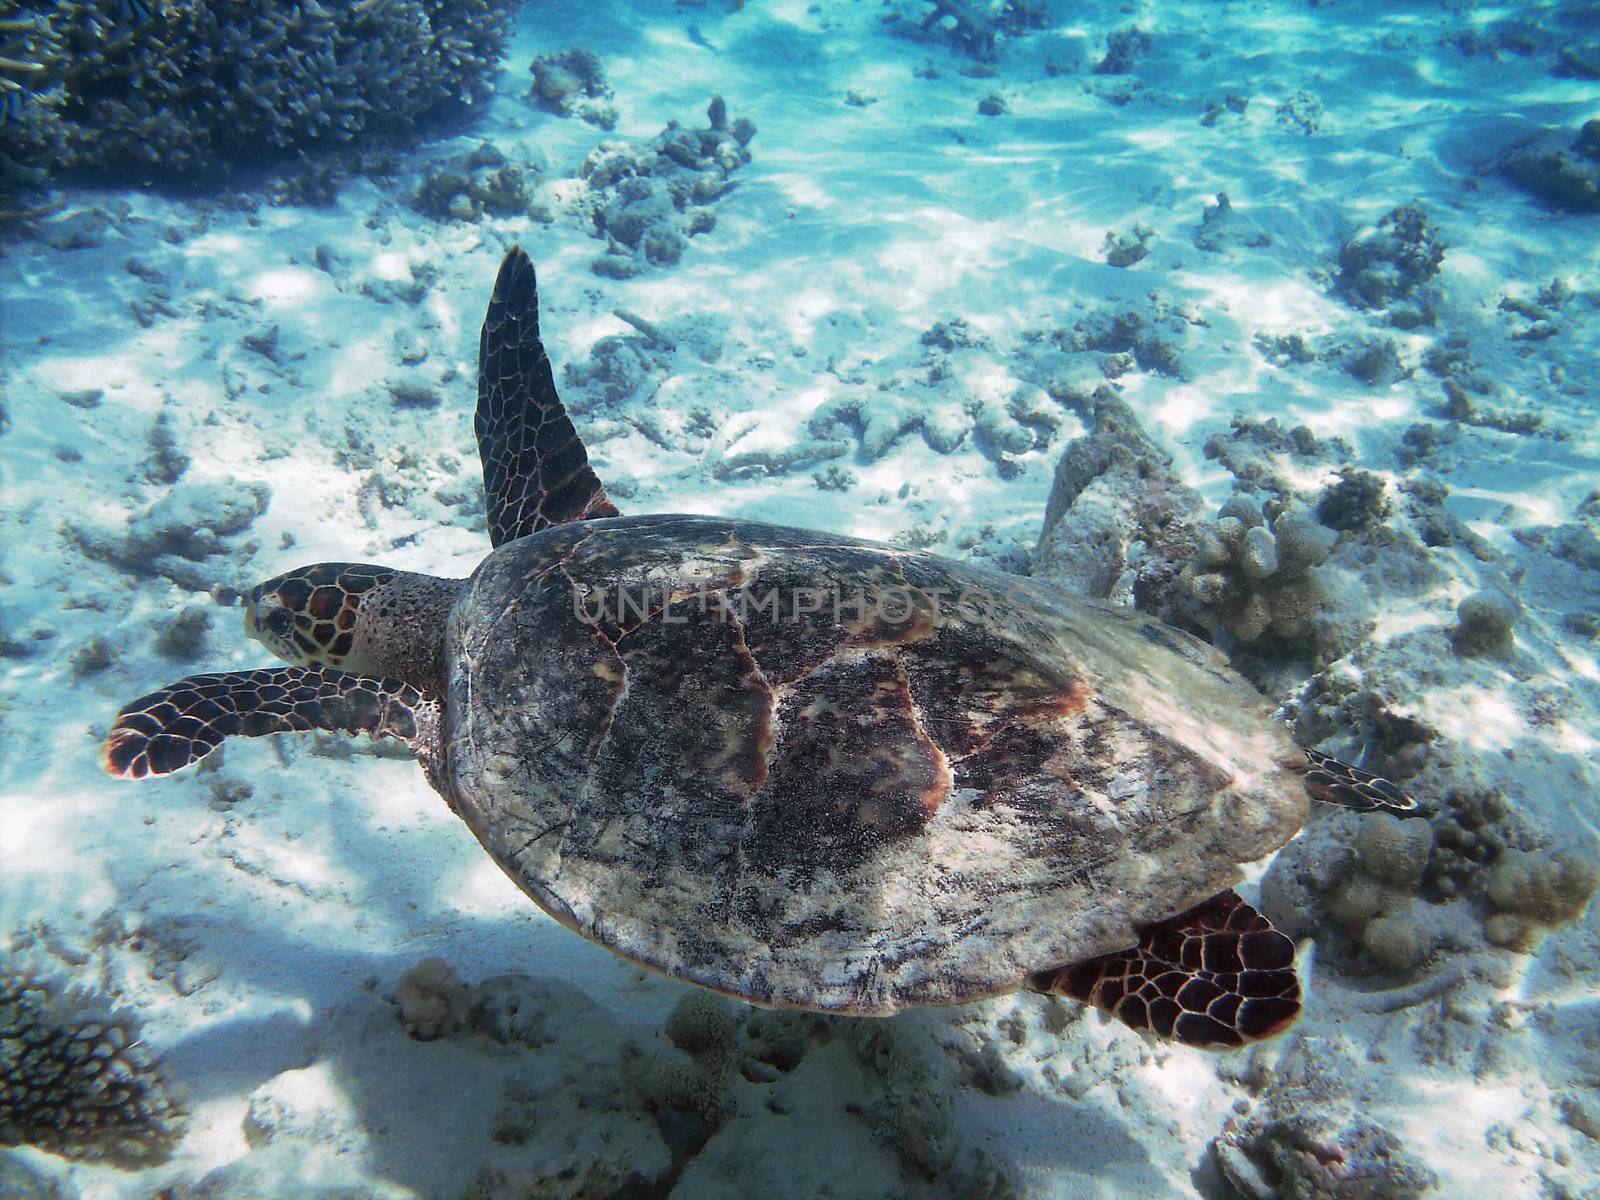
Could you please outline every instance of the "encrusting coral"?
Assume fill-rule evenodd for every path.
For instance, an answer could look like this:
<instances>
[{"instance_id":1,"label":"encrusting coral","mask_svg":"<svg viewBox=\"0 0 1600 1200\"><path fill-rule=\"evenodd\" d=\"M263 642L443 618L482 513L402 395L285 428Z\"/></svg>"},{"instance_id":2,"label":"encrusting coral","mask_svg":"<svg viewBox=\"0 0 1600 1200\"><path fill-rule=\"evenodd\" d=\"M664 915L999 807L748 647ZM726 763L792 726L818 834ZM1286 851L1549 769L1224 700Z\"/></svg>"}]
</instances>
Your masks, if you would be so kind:
<instances>
[{"instance_id":1,"label":"encrusting coral","mask_svg":"<svg viewBox=\"0 0 1600 1200\"><path fill-rule=\"evenodd\" d=\"M130 1012L114 1007L104 996L37 975L19 963L0 963L0 1144L26 1143L73 1158L103 1158L124 1166L165 1159L187 1124L180 1102L170 1089L162 1065L141 1043L138 1023Z\"/></svg>"},{"instance_id":2,"label":"encrusting coral","mask_svg":"<svg viewBox=\"0 0 1600 1200\"><path fill-rule=\"evenodd\" d=\"M5 58L31 64L20 76L6 65L0 89L30 94L18 120L0 124L0 193L40 182L44 170L66 169L167 179L206 177L307 151L400 141L433 115L488 99L517 6L506 0L331 0L293 5L247 0L223 6L180 0L152 7L147 19L119 0L6 0L0 12Z\"/></svg>"}]
</instances>

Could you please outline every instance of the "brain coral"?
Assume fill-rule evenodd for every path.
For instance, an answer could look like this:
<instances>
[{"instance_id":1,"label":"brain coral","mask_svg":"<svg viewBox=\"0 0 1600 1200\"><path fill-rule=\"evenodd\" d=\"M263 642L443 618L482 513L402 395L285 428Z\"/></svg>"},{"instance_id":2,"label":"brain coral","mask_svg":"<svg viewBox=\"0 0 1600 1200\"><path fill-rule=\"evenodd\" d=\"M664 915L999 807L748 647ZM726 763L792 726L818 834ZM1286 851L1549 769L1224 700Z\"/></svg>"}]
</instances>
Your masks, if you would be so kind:
<instances>
[{"instance_id":1,"label":"brain coral","mask_svg":"<svg viewBox=\"0 0 1600 1200\"><path fill-rule=\"evenodd\" d=\"M130 1013L113 1008L103 996L39 977L11 962L0 964L0 1144L27 1143L74 1158L105 1158L125 1166L164 1158L182 1134L185 1122L180 1105L170 1093L161 1066L141 1044L138 1026Z\"/></svg>"},{"instance_id":2,"label":"brain coral","mask_svg":"<svg viewBox=\"0 0 1600 1200\"><path fill-rule=\"evenodd\" d=\"M324 0L286 5L269 0L237 0L227 5L180 0L150 6L156 15L140 21L119 0L0 0L0 37L27 48L38 68L19 80L30 96L19 119L0 124L0 193L37 180L41 170L62 168L145 177L202 177L304 151L397 140L457 104L479 104L489 96L516 7L510 0Z\"/></svg>"}]
</instances>

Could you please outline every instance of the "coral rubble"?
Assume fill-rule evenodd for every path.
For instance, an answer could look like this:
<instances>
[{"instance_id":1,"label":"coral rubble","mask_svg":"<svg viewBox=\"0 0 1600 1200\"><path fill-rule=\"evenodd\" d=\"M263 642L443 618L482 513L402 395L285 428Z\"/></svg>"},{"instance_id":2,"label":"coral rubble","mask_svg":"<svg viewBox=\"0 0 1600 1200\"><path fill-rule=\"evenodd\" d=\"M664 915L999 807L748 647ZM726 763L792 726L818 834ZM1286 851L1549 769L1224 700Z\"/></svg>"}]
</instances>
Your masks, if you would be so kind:
<instances>
[{"instance_id":1,"label":"coral rubble","mask_svg":"<svg viewBox=\"0 0 1600 1200\"><path fill-rule=\"evenodd\" d=\"M605 141L585 159L578 173L587 183L596 236L607 241L607 253L590 264L596 274L614 278L630 278L654 266L669 265L679 261L690 237L711 230L716 218L707 205L729 190L732 173L750 161L749 144L757 129L744 117L729 122L725 100L716 96L707 108L708 127L690 130L673 120L647 147Z\"/></svg>"}]
</instances>

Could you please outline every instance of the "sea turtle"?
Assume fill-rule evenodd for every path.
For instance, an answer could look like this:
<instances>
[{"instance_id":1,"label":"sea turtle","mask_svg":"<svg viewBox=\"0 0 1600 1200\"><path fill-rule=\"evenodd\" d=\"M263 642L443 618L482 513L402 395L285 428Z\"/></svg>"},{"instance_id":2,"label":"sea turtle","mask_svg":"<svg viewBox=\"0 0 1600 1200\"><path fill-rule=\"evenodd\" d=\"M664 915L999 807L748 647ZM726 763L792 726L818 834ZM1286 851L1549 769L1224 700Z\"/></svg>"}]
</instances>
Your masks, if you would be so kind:
<instances>
[{"instance_id":1,"label":"sea turtle","mask_svg":"<svg viewBox=\"0 0 1600 1200\"><path fill-rule=\"evenodd\" d=\"M233 737L316 729L399 737L411 746L433 786L528 897L564 925L646 966L757 1004L872 1016L1032 988L1094 1002L1131 1026L1197 1046L1234 1046L1281 1031L1301 1007L1292 942L1231 890L1245 864L1276 850L1302 825L1310 796L1362 808L1408 809L1412 802L1390 783L1295 745L1259 695L1208 644L1161 623L966 562L852 538L740 519L676 515L618 516L559 398L539 332L534 267L518 248L502 264L481 334L477 428L493 551L465 581L337 562L299 568L260 584L246 599L246 630L292 666L191 676L133 702L116 716L102 758L112 775L139 779L181 770Z\"/></svg>"}]
</instances>

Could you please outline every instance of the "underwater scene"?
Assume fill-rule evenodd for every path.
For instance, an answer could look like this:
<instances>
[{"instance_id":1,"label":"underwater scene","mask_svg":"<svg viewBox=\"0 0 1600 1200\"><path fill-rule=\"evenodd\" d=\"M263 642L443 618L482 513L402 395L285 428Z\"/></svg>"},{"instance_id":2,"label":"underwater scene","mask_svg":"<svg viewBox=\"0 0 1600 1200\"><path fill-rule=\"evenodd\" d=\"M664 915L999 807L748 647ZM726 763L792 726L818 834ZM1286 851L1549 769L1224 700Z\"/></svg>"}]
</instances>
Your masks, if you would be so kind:
<instances>
[{"instance_id":1,"label":"underwater scene","mask_svg":"<svg viewBox=\"0 0 1600 1200\"><path fill-rule=\"evenodd\" d=\"M1600 1200L1600 468L1600 2L1415 0L0 0L0 1197L4 1200Z\"/></svg>"}]
</instances>

